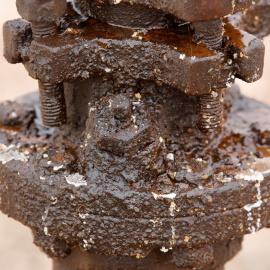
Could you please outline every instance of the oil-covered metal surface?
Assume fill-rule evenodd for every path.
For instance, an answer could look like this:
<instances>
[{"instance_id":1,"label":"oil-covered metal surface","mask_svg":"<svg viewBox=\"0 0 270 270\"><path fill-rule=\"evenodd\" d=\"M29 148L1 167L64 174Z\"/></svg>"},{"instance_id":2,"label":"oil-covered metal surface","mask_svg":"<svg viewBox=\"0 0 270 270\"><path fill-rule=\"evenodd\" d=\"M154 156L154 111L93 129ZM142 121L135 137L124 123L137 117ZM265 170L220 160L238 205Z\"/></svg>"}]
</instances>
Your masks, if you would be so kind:
<instances>
[{"instance_id":1,"label":"oil-covered metal surface","mask_svg":"<svg viewBox=\"0 0 270 270\"><path fill-rule=\"evenodd\" d=\"M149 111L153 118L157 131L143 132L145 146L138 145L136 139L129 142L129 151L123 154L113 149L100 148L91 138L100 138L88 128L98 128L103 136L111 130L112 139L108 138L108 142L121 139L114 129L124 119L126 114L114 114L113 106L119 102L126 104L125 97L114 99L109 95L100 102L107 102L107 106L102 106L102 114L109 113L106 118L96 115L97 122L103 119L108 119L103 123L88 122L84 138L71 135L62 137L56 130L52 136L34 123L25 131L18 125L16 131L9 128L7 123L1 130L1 171L3 175L1 182L1 210L35 230L35 242L52 256L66 256L77 245L83 249L109 255L115 254L143 258L152 250L158 248L169 253L177 247L188 248L210 244L255 231L268 225L268 181L269 163L266 149L267 135L267 126L259 127L258 123L267 121L268 107L240 96L236 100L236 104L228 115L227 121L219 138L206 147L202 137L203 148L199 145L190 145L190 149L183 149L176 134L174 114L167 112L167 125L172 125L170 133L164 133L160 116L161 104ZM141 120L136 111L148 105L147 92L140 91L140 97L136 92L130 110L131 115L135 116L130 124L134 131L123 121L129 131L123 135L124 142L132 132L140 134L140 128L148 122L147 118ZM193 102L191 101L178 107L187 113ZM90 120L98 110L99 101L90 110ZM194 133L198 133L197 129L186 132L192 137ZM144 170L138 170L139 166L145 166ZM228 95L226 105L230 107ZM157 93L148 97L161 96ZM171 89L172 93L180 94L175 90ZM169 99L163 106L169 105ZM128 109L126 105L120 111Z\"/></svg>"},{"instance_id":2,"label":"oil-covered metal surface","mask_svg":"<svg viewBox=\"0 0 270 270\"><path fill-rule=\"evenodd\" d=\"M17 20L7 22L4 27L5 55L10 63L22 62L32 77L39 80L40 112L38 101L30 95L19 102L0 103L0 169L2 176L0 183L0 210L32 229L35 244L50 256L58 260L54 266L55 270L122 269L223 269L224 264L239 251L242 236L269 226L269 175L270 171L269 138L269 107L241 95L236 87L230 88L236 77L249 82L257 81L263 73L264 44L260 39L242 30L246 11L241 15L227 16L257 3L257 1L132 1L73 1L67 5L66 1L27 1L17 0L18 9L23 18L29 21Z\"/></svg>"}]
</instances>

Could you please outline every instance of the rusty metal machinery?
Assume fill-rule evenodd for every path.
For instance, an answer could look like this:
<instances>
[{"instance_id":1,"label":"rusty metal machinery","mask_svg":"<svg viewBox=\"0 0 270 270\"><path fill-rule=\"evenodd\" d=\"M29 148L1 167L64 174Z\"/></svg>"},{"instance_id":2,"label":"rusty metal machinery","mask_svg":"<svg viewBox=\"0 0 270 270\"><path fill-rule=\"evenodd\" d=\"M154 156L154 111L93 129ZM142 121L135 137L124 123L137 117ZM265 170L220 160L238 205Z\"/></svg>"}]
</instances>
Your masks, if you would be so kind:
<instances>
[{"instance_id":1,"label":"rusty metal machinery","mask_svg":"<svg viewBox=\"0 0 270 270\"><path fill-rule=\"evenodd\" d=\"M270 2L265 0L132 0L75 0L67 2L63 0L17 0L17 7L22 18L6 22L4 26L4 55L9 63L23 63L30 76L39 81L40 106L35 93L13 102L0 103L0 210L32 229L35 243L54 260L54 270L144 269L163 270L189 269L220 270L241 248L242 236L270 226L270 177L270 107L242 96L234 82L236 77L248 82L259 80L263 71L264 47L261 38L270 33Z\"/></svg>"}]
</instances>

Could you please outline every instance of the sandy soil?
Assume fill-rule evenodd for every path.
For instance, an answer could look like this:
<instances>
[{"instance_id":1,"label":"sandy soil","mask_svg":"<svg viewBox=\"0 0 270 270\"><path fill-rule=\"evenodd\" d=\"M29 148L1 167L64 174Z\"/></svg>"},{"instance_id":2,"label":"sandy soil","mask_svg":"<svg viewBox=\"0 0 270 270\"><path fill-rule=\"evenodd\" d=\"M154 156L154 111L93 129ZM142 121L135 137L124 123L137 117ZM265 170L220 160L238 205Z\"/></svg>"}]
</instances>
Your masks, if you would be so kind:
<instances>
[{"instance_id":1,"label":"sandy soil","mask_svg":"<svg viewBox=\"0 0 270 270\"><path fill-rule=\"evenodd\" d=\"M32 244L32 237L29 229L0 213L0 270L46 270L51 269L51 261ZM233 260L226 265L226 270L270 270L270 255L268 250L270 238L270 230L264 229L254 235L249 235L245 237L243 251ZM28 76L22 65L9 65L0 54L0 68L1 88L0 101L8 99L12 99L18 96L37 89L37 82ZM266 62L264 76L260 81L250 85L240 82L241 90L247 95L253 97L270 105L270 37L264 41L267 49L266 54ZM7 20L19 17L16 11L15 0L11 0L7 1L1 0L0 19L0 26ZM0 51L3 51L3 41L0 37ZM0 33L2 37L2 28Z\"/></svg>"}]
</instances>

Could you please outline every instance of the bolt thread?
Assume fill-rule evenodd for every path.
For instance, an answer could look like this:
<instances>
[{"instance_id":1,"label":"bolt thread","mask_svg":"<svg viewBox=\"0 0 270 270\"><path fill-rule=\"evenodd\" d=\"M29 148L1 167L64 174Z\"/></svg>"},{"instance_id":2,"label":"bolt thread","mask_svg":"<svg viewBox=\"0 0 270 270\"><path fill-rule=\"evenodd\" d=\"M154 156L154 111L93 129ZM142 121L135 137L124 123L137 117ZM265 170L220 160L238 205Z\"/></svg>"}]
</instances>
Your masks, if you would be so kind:
<instances>
[{"instance_id":1,"label":"bolt thread","mask_svg":"<svg viewBox=\"0 0 270 270\"><path fill-rule=\"evenodd\" d=\"M43 22L41 23L32 23L31 27L32 29L32 33L33 39L39 39L44 37L53 35L57 33L58 29L57 25L53 22Z\"/></svg>"},{"instance_id":2,"label":"bolt thread","mask_svg":"<svg viewBox=\"0 0 270 270\"><path fill-rule=\"evenodd\" d=\"M210 36L202 38L199 40L207 45L206 46L211 48L216 49L220 48L222 43L222 36Z\"/></svg>"},{"instance_id":3,"label":"bolt thread","mask_svg":"<svg viewBox=\"0 0 270 270\"><path fill-rule=\"evenodd\" d=\"M39 81L40 99L40 106L42 118L44 125L51 126L51 127L60 126L66 123L67 118L66 117L66 107L65 102L64 89L63 84L58 84L52 85L48 83L44 83Z\"/></svg>"},{"instance_id":4,"label":"bolt thread","mask_svg":"<svg viewBox=\"0 0 270 270\"><path fill-rule=\"evenodd\" d=\"M200 130L205 133L212 132L214 132L220 128L222 124L223 116L223 104L222 91L217 92L213 91L209 94L205 94L198 97L198 101L196 110L197 114L197 125Z\"/></svg>"},{"instance_id":5,"label":"bolt thread","mask_svg":"<svg viewBox=\"0 0 270 270\"><path fill-rule=\"evenodd\" d=\"M201 22L194 22L193 25L194 31L193 40L198 43L203 42L208 47L214 49L218 49L221 47L222 43L223 31L224 29L221 18L220 18L212 20Z\"/></svg>"}]
</instances>

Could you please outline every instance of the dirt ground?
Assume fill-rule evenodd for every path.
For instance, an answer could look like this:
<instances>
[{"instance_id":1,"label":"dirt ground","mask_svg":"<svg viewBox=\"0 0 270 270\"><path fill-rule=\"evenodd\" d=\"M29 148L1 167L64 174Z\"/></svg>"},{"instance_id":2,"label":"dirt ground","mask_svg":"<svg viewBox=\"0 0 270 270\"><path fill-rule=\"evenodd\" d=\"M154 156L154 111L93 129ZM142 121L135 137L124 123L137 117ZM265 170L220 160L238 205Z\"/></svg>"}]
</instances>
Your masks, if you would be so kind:
<instances>
[{"instance_id":1,"label":"dirt ground","mask_svg":"<svg viewBox=\"0 0 270 270\"><path fill-rule=\"evenodd\" d=\"M32 244L32 237L29 229L0 213L0 270L46 270L51 269L51 260L46 257L39 249ZM237 257L226 265L226 270L270 270L270 249L268 251L270 239L270 230L264 229L254 235L250 235L246 236L244 241L243 250ZM18 96L37 89L37 82L28 76L22 65L11 65L6 62L1 53L0 58L0 68L1 88L0 101L8 99L12 99ZM270 38L265 39L266 51L266 56L264 76L260 81L249 85L243 82L239 82L242 92L249 96L257 99L270 105ZM11 0L7 1L1 0L0 19L0 26L7 20L19 17L16 11L15 0ZM2 53L3 47L3 41L0 37L0 50ZM0 34L2 37L2 28Z\"/></svg>"}]
</instances>

